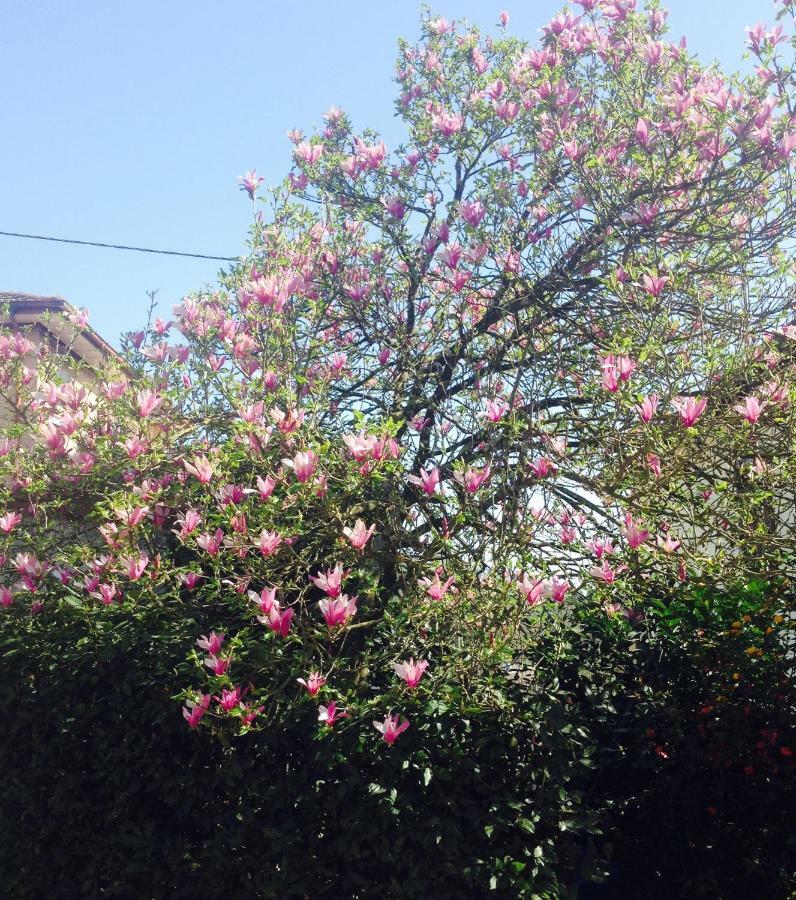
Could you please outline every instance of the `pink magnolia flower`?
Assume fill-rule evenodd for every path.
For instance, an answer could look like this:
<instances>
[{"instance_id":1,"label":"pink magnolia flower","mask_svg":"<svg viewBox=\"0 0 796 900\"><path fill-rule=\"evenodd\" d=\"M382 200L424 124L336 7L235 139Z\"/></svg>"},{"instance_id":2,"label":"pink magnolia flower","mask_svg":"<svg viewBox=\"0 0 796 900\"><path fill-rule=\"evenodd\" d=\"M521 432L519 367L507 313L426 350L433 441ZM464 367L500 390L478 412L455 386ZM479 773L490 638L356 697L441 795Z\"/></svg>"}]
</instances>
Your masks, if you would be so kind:
<instances>
[{"instance_id":1,"label":"pink magnolia flower","mask_svg":"<svg viewBox=\"0 0 796 900\"><path fill-rule=\"evenodd\" d=\"M347 434L343 435L343 441L346 445L353 459L359 462L364 462L371 456L378 440L375 436L366 436L363 430L358 435L354 434Z\"/></svg>"},{"instance_id":2,"label":"pink magnolia flower","mask_svg":"<svg viewBox=\"0 0 796 900\"><path fill-rule=\"evenodd\" d=\"M481 469L471 467L463 472L455 472L454 479L462 485L468 493L473 494L477 492L480 488L488 479L491 473L491 467L488 465Z\"/></svg>"},{"instance_id":3,"label":"pink magnolia flower","mask_svg":"<svg viewBox=\"0 0 796 900\"><path fill-rule=\"evenodd\" d=\"M246 191L252 201L259 185L263 183L264 179L263 177L257 176L256 170L248 170L244 176L239 176L237 181L241 182L240 186L240 190Z\"/></svg>"},{"instance_id":4,"label":"pink magnolia flower","mask_svg":"<svg viewBox=\"0 0 796 900\"><path fill-rule=\"evenodd\" d=\"M257 476L256 483L260 499L264 501L269 499L273 491L277 481L269 474L264 480L261 476Z\"/></svg>"},{"instance_id":5,"label":"pink magnolia flower","mask_svg":"<svg viewBox=\"0 0 796 900\"><path fill-rule=\"evenodd\" d=\"M552 473L555 473L556 467L552 461L546 457L542 457L530 464L531 472L538 478L543 478Z\"/></svg>"},{"instance_id":6,"label":"pink magnolia flower","mask_svg":"<svg viewBox=\"0 0 796 900\"><path fill-rule=\"evenodd\" d=\"M517 587L520 592L528 604L532 606L536 605L544 599L546 584L543 579L529 579L526 573L522 577L517 583Z\"/></svg>"},{"instance_id":7,"label":"pink magnolia flower","mask_svg":"<svg viewBox=\"0 0 796 900\"><path fill-rule=\"evenodd\" d=\"M362 550L370 539L375 531L375 524L367 528L363 520L357 519L353 528L347 527L343 527L343 533L348 539L353 547L358 550Z\"/></svg>"},{"instance_id":8,"label":"pink magnolia flower","mask_svg":"<svg viewBox=\"0 0 796 900\"><path fill-rule=\"evenodd\" d=\"M146 418L163 403L163 398L151 390L145 389L137 393L138 410L141 418Z\"/></svg>"},{"instance_id":9,"label":"pink magnolia flower","mask_svg":"<svg viewBox=\"0 0 796 900\"><path fill-rule=\"evenodd\" d=\"M326 683L327 679L318 672L313 670L306 679L298 677L297 682L302 685L310 696L315 696Z\"/></svg>"},{"instance_id":10,"label":"pink magnolia flower","mask_svg":"<svg viewBox=\"0 0 796 900\"><path fill-rule=\"evenodd\" d=\"M217 656L223 645L225 638L225 634L211 631L209 635L202 635L196 642L199 647L213 656Z\"/></svg>"},{"instance_id":11,"label":"pink magnolia flower","mask_svg":"<svg viewBox=\"0 0 796 900\"><path fill-rule=\"evenodd\" d=\"M231 661L231 657L219 657L213 654L212 654L205 658L204 663L213 673L215 675L219 677L225 675L229 668Z\"/></svg>"},{"instance_id":12,"label":"pink magnolia flower","mask_svg":"<svg viewBox=\"0 0 796 900\"><path fill-rule=\"evenodd\" d=\"M213 556L217 555L223 542L224 532L219 527L214 534L204 533L197 537L197 545L206 551L209 555Z\"/></svg>"},{"instance_id":13,"label":"pink magnolia flower","mask_svg":"<svg viewBox=\"0 0 796 900\"><path fill-rule=\"evenodd\" d=\"M485 216L486 210L482 202L478 201L463 201L459 207L459 212L462 219L469 225L476 228L481 222Z\"/></svg>"},{"instance_id":14,"label":"pink magnolia flower","mask_svg":"<svg viewBox=\"0 0 796 900\"><path fill-rule=\"evenodd\" d=\"M277 587L264 587L259 595L253 590L248 591L248 597L260 610L264 615L268 615L277 603L276 602L276 597Z\"/></svg>"},{"instance_id":15,"label":"pink magnolia flower","mask_svg":"<svg viewBox=\"0 0 796 900\"><path fill-rule=\"evenodd\" d=\"M590 570L590 574L594 577L608 584L614 583L617 572L612 568L607 560L603 560L602 567L594 567Z\"/></svg>"},{"instance_id":16,"label":"pink magnolia flower","mask_svg":"<svg viewBox=\"0 0 796 900\"><path fill-rule=\"evenodd\" d=\"M496 398L491 400L487 401L485 414L487 419L492 422L495 423L499 422L504 416L509 409L508 404L500 398Z\"/></svg>"},{"instance_id":17,"label":"pink magnolia flower","mask_svg":"<svg viewBox=\"0 0 796 900\"><path fill-rule=\"evenodd\" d=\"M668 554L674 554L681 546L681 542L672 536L667 534L665 538L663 536L659 535L657 539L658 546Z\"/></svg>"},{"instance_id":18,"label":"pink magnolia flower","mask_svg":"<svg viewBox=\"0 0 796 900\"><path fill-rule=\"evenodd\" d=\"M0 586L0 606L5 608L10 607L13 603L13 595L11 590L7 586L3 585L4 586Z\"/></svg>"},{"instance_id":19,"label":"pink magnolia flower","mask_svg":"<svg viewBox=\"0 0 796 900\"><path fill-rule=\"evenodd\" d=\"M670 279L666 276L656 276L654 277L646 274L642 276L642 284L645 291L655 298L659 298L664 288Z\"/></svg>"},{"instance_id":20,"label":"pink magnolia flower","mask_svg":"<svg viewBox=\"0 0 796 900\"><path fill-rule=\"evenodd\" d=\"M332 629L345 623L357 613L357 596L350 598L345 594L343 594L338 597L329 597L319 601L319 607L328 628Z\"/></svg>"},{"instance_id":21,"label":"pink magnolia flower","mask_svg":"<svg viewBox=\"0 0 796 900\"><path fill-rule=\"evenodd\" d=\"M237 686L231 690L223 689L220 698L216 698L219 704L224 711L229 712L241 705L241 699L242 695L240 686Z\"/></svg>"},{"instance_id":22,"label":"pink magnolia flower","mask_svg":"<svg viewBox=\"0 0 796 900\"><path fill-rule=\"evenodd\" d=\"M652 471L656 478L660 478L662 473L662 467L660 458L655 454L650 452L646 454L646 461L651 471Z\"/></svg>"},{"instance_id":23,"label":"pink magnolia flower","mask_svg":"<svg viewBox=\"0 0 796 900\"><path fill-rule=\"evenodd\" d=\"M265 707L261 705L255 708L247 706L245 703L241 703L240 707L242 712L241 719L242 723L246 726L250 726L255 719L264 711Z\"/></svg>"},{"instance_id":24,"label":"pink magnolia flower","mask_svg":"<svg viewBox=\"0 0 796 900\"><path fill-rule=\"evenodd\" d=\"M274 601L266 616L257 616L258 621L265 625L281 637L286 637L289 631L294 612L293 608L280 609L280 605L278 601Z\"/></svg>"},{"instance_id":25,"label":"pink magnolia flower","mask_svg":"<svg viewBox=\"0 0 796 900\"><path fill-rule=\"evenodd\" d=\"M649 423L656 413L659 401L658 395L653 393L644 398L641 404L637 407L640 419L645 423Z\"/></svg>"},{"instance_id":26,"label":"pink magnolia flower","mask_svg":"<svg viewBox=\"0 0 796 900\"><path fill-rule=\"evenodd\" d=\"M273 554L282 542L282 537L276 532L271 532L263 529L259 537L258 546L263 557Z\"/></svg>"},{"instance_id":27,"label":"pink magnolia flower","mask_svg":"<svg viewBox=\"0 0 796 900\"><path fill-rule=\"evenodd\" d=\"M0 531L6 534L10 534L20 523L22 520L22 516L16 512L9 512L0 518Z\"/></svg>"},{"instance_id":28,"label":"pink magnolia flower","mask_svg":"<svg viewBox=\"0 0 796 900\"><path fill-rule=\"evenodd\" d=\"M604 540L592 539L585 544L593 553L596 559L599 560L605 555L611 555L614 551L614 547L612 541L609 539Z\"/></svg>"},{"instance_id":29,"label":"pink magnolia flower","mask_svg":"<svg viewBox=\"0 0 796 900\"><path fill-rule=\"evenodd\" d=\"M408 688L412 689L416 688L423 676L428 666L428 661L423 660L416 662L411 656L408 661L404 661L394 664L394 670L397 676L405 682Z\"/></svg>"},{"instance_id":30,"label":"pink magnolia flower","mask_svg":"<svg viewBox=\"0 0 796 900\"><path fill-rule=\"evenodd\" d=\"M192 463L185 461L183 463L184 467L188 473L193 475L198 479L201 484L209 484L213 477L214 473L214 469L210 461L203 455L195 456Z\"/></svg>"},{"instance_id":31,"label":"pink magnolia flower","mask_svg":"<svg viewBox=\"0 0 796 900\"><path fill-rule=\"evenodd\" d=\"M140 557L136 557L125 556L119 558L120 570L132 581L137 581L141 577L149 562L149 557L145 554Z\"/></svg>"},{"instance_id":32,"label":"pink magnolia flower","mask_svg":"<svg viewBox=\"0 0 796 900\"><path fill-rule=\"evenodd\" d=\"M325 573L320 572L315 576L310 576L310 580L320 589L324 591L329 597L334 598L338 597L341 593L343 580L347 574L344 570L342 564L338 562L333 569L329 569Z\"/></svg>"},{"instance_id":33,"label":"pink magnolia flower","mask_svg":"<svg viewBox=\"0 0 796 900\"><path fill-rule=\"evenodd\" d=\"M650 532L644 529L640 529L634 521L631 513L627 513L625 517L625 526L621 529L627 541L630 548L634 550L641 546L650 537Z\"/></svg>"},{"instance_id":34,"label":"pink magnolia flower","mask_svg":"<svg viewBox=\"0 0 796 900\"><path fill-rule=\"evenodd\" d=\"M203 577L200 573L189 571L190 572L180 574L180 579L187 588L189 590L193 590Z\"/></svg>"},{"instance_id":35,"label":"pink magnolia flower","mask_svg":"<svg viewBox=\"0 0 796 900\"><path fill-rule=\"evenodd\" d=\"M449 137L463 129L464 119L460 114L455 114L444 111L432 114L432 124L433 128L444 136Z\"/></svg>"},{"instance_id":36,"label":"pink magnolia flower","mask_svg":"<svg viewBox=\"0 0 796 900\"><path fill-rule=\"evenodd\" d=\"M672 401L672 404L679 414L681 423L685 427L691 427L702 414L706 408L707 402L706 398L698 399L694 397L678 397Z\"/></svg>"},{"instance_id":37,"label":"pink magnolia flower","mask_svg":"<svg viewBox=\"0 0 796 900\"><path fill-rule=\"evenodd\" d=\"M283 464L292 469L298 481L304 483L312 477L317 467L318 461L318 456L311 450L304 452L298 452L292 460L288 459L282 460Z\"/></svg>"},{"instance_id":38,"label":"pink magnolia flower","mask_svg":"<svg viewBox=\"0 0 796 900\"><path fill-rule=\"evenodd\" d=\"M635 129L635 136L637 141L643 148L647 149L651 142L650 127L648 122L642 118L638 118Z\"/></svg>"},{"instance_id":39,"label":"pink magnolia flower","mask_svg":"<svg viewBox=\"0 0 796 900\"><path fill-rule=\"evenodd\" d=\"M755 396L747 396L742 403L736 404L733 408L750 424L755 424L759 419L762 412L766 405L766 401L759 401Z\"/></svg>"},{"instance_id":40,"label":"pink magnolia flower","mask_svg":"<svg viewBox=\"0 0 796 900\"><path fill-rule=\"evenodd\" d=\"M148 451L148 442L137 437L131 437L124 441L122 445L125 449L129 458L133 460Z\"/></svg>"},{"instance_id":41,"label":"pink magnolia flower","mask_svg":"<svg viewBox=\"0 0 796 900\"><path fill-rule=\"evenodd\" d=\"M202 718L207 711L211 701L211 694L199 693L197 701L187 701L182 711L184 717L191 728L196 728Z\"/></svg>"},{"instance_id":42,"label":"pink magnolia flower","mask_svg":"<svg viewBox=\"0 0 796 900\"><path fill-rule=\"evenodd\" d=\"M409 721L405 720L401 723L400 717L387 714L383 722L374 721L373 725L382 735L383 739L388 745L392 745L395 741L409 726Z\"/></svg>"},{"instance_id":43,"label":"pink magnolia flower","mask_svg":"<svg viewBox=\"0 0 796 900\"><path fill-rule=\"evenodd\" d=\"M382 201L386 211L392 218L399 220L403 219L406 209L402 201L396 197L384 198Z\"/></svg>"},{"instance_id":44,"label":"pink magnolia flower","mask_svg":"<svg viewBox=\"0 0 796 900\"><path fill-rule=\"evenodd\" d=\"M308 164L314 164L318 162L323 155L324 147L322 144L310 144L306 142L302 142L295 147L294 156L297 160L302 161Z\"/></svg>"},{"instance_id":45,"label":"pink magnolia flower","mask_svg":"<svg viewBox=\"0 0 796 900\"><path fill-rule=\"evenodd\" d=\"M330 728L334 725L337 720L348 717L348 713L342 710L337 709L336 701L330 701L329 706L319 705L319 710L318 721Z\"/></svg>"},{"instance_id":46,"label":"pink magnolia flower","mask_svg":"<svg viewBox=\"0 0 796 900\"><path fill-rule=\"evenodd\" d=\"M440 601L451 588L455 580L453 576L447 578L444 583L440 583L440 575L438 571L433 580L424 577L419 579L418 583L434 601Z\"/></svg>"},{"instance_id":47,"label":"pink magnolia flower","mask_svg":"<svg viewBox=\"0 0 796 900\"><path fill-rule=\"evenodd\" d=\"M440 483L440 470L436 467L429 470L421 470L419 476L410 475L407 480L411 483L421 487L424 493L428 495L432 495L436 493Z\"/></svg>"},{"instance_id":48,"label":"pink magnolia flower","mask_svg":"<svg viewBox=\"0 0 796 900\"><path fill-rule=\"evenodd\" d=\"M561 604L565 601L566 595L570 588L569 582L565 580L559 580L557 576L554 576L549 583L550 595L552 600L557 603Z\"/></svg>"}]
</instances>

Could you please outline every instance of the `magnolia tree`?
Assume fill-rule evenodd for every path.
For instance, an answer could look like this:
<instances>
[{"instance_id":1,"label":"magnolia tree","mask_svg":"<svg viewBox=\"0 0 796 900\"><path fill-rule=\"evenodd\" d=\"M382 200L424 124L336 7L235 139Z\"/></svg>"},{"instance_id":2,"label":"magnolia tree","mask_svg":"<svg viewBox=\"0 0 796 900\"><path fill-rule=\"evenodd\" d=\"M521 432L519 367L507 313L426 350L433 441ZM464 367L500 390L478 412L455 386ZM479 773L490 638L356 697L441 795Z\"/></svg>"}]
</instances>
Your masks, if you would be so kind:
<instances>
[{"instance_id":1,"label":"magnolia tree","mask_svg":"<svg viewBox=\"0 0 796 900\"><path fill-rule=\"evenodd\" d=\"M748 77L727 77L666 38L666 13L654 2L585 0L553 18L533 45L512 36L505 12L493 37L460 21L427 17L419 45L400 43L396 110L406 128L406 144L389 149L374 131L357 132L343 110L330 108L318 133L292 132L294 167L282 185L266 193L255 171L240 179L254 209L249 254L221 277L219 290L184 298L171 321L153 320L89 383L70 378L61 353L18 333L1 338L2 386L13 421L2 440L4 616L56 615L60 601L97 610L173 602L218 609L218 628L194 638L195 680L179 685L188 725L228 730L269 728L310 708L321 735L355 727L366 741L394 743L408 727L419 730L430 699L495 710L505 702L500 682L534 675L534 635L552 623L565 630L572 610L593 610L640 622L647 602L661 602L692 579L719 585L749 574L781 575L794 560L794 359L792 150L796 145L796 83L783 26L750 28L747 43L757 65Z\"/></svg>"}]
</instances>

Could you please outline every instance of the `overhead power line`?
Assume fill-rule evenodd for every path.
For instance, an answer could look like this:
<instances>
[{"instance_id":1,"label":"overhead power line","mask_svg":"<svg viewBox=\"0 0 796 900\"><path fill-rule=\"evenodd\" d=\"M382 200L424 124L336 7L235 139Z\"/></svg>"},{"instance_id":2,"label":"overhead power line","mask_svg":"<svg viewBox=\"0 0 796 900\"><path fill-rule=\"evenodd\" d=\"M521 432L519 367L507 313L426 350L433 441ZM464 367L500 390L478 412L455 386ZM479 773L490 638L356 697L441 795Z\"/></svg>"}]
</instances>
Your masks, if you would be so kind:
<instances>
[{"instance_id":1,"label":"overhead power line","mask_svg":"<svg viewBox=\"0 0 796 900\"><path fill-rule=\"evenodd\" d=\"M55 242L67 244L105 248L174 256L187 257L211 260L237 262L238 257L226 257L170 250L165 250L107 243L29 234L4 231L0 231L0 235L21 238Z\"/></svg>"}]
</instances>

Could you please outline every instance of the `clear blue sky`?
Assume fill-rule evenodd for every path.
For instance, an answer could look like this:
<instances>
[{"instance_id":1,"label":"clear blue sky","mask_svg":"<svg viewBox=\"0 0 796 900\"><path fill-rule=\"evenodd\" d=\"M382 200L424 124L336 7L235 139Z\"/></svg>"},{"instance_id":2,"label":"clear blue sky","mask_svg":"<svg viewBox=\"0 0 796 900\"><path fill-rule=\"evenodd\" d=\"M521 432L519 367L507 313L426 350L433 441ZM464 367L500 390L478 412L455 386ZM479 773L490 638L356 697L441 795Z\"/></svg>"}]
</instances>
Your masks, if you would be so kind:
<instances>
[{"instance_id":1,"label":"clear blue sky","mask_svg":"<svg viewBox=\"0 0 796 900\"><path fill-rule=\"evenodd\" d=\"M391 80L397 36L416 37L420 4L414 0L228 0L134 0L1 0L0 17L0 229L228 256L241 254L250 215L248 200L237 188L236 177L251 167L275 184L290 168L290 145L284 133L293 126L309 129L332 103L347 109L358 129L369 125L381 130L390 146L401 137L391 108L395 87ZM108 341L143 324L149 289L159 289L160 313L166 316L184 294L214 280L219 263L50 244L0 237L0 289L59 295L90 310L92 323ZM672 37L687 35L690 47L706 62L718 58L728 70L740 66L745 26L774 19L773 0L669 0ZM485 26L495 23L501 8L510 11L512 33L532 39L562 4L553 0L442 0L433 7L448 18L463 17Z\"/></svg>"}]
</instances>

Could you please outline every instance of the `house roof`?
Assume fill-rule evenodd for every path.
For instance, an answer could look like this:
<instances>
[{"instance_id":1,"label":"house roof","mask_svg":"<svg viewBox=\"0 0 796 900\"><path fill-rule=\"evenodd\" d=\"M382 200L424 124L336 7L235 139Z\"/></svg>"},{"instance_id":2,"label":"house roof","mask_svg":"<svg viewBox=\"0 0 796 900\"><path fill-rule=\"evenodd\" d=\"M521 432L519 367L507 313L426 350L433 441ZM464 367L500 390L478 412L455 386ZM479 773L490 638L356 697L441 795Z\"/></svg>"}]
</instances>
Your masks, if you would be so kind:
<instances>
[{"instance_id":1,"label":"house roof","mask_svg":"<svg viewBox=\"0 0 796 900\"><path fill-rule=\"evenodd\" d=\"M117 351L88 325L78 326L65 316L78 311L61 296L43 296L11 291L0 291L0 307L7 308L7 313L0 314L0 326L21 325L31 326L44 339L59 349L70 348L73 356L91 365L97 365L110 357L118 357Z\"/></svg>"}]
</instances>

